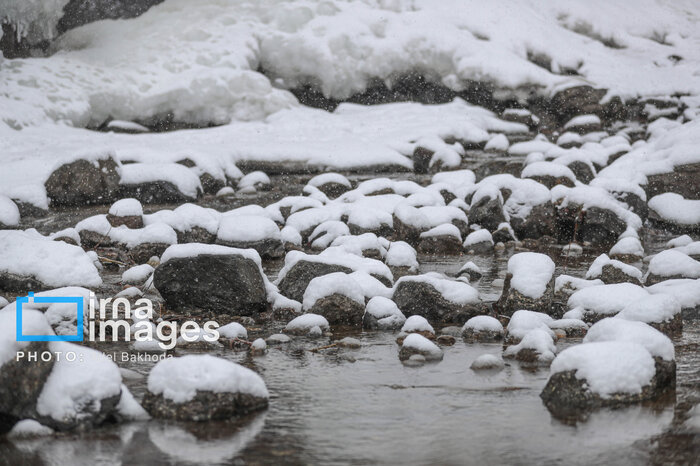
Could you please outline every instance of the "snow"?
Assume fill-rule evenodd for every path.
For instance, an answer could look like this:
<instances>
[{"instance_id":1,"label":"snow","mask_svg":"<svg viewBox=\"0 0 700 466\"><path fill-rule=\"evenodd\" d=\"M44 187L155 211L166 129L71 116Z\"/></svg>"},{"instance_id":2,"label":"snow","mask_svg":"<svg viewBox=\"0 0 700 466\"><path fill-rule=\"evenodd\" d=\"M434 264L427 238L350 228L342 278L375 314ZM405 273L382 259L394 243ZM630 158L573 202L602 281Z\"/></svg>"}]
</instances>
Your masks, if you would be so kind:
<instances>
[{"instance_id":1,"label":"snow","mask_svg":"<svg viewBox=\"0 0 700 466\"><path fill-rule=\"evenodd\" d=\"M573 182L576 182L576 177L572 171L565 165L559 163L547 162L541 161L543 162L536 162L526 165L521 174L521 178L531 178L537 176L551 176L555 178L567 178Z\"/></svg>"},{"instance_id":2,"label":"snow","mask_svg":"<svg viewBox=\"0 0 700 466\"><path fill-rule=\"evenodd\" d=\"M379 296L375 296L368 301L365 310L365 312L378 320L378 324L380 328L394 328L404 324L407 319L394 302L387 297Z\"/></svg>"},{"instance_id":3,"label":"snow","mask_svg":"<svg viewBox=\"0 0 700 466\"><path fill-rule=\"evenodd\" d=\"M311 186L318 187L322 186L328 183L334 183L338 184L351 188L351 184L349 180L344 176L338 173L324 173L313 177L307 184Z\"/></svg>"},{"instance_id":4,"label":"snow","mask_svg":"<svg viewBox=\"0 0 700 466\"><path fill-rule=\"evenodd\" d=\"M393 275L386 265L377 260L361 257L347 252L340 247L330 247L317 255L312 255L306 254L300 251L291 251L285 255L285 264L278 274L277 284L281 281L296 263L303 260L315 263L335 264L347 267L354 271L363 271L370 274L386 278L393 282Z\"/></svg>"},{"instance_id":5,"label":"snow","mask_svg":"<svg viewBox=\"0 0 700 466\"><path fill-rule=\"evenodd\" d=\"M641 258L644 256L644 250L640 241L638 238L630 237L626 237L621 239L610 249L609 253L611 256L616 255L628 255L635 256Z\"/></svg>"},{"instance_id":6,"label":"snow","mask_svg":"<svg viewBox=\"0 0 700 466\"><path fill-rule=\"evenodd\" d=\"M670 295L664 294L655 294L643 299L632 302L625 307L621 312L616 315L616 318L624 319L632 321L638 321L646 323L659 323L666 322L672 319L681 312L681 306L677 299Z\"/></svg>"},{"instance_id":7,"label":"snow","mask_svg":"<svg viewBox=\"0 0 700 466\"><path fill-rule=\"evenodd\" d=\"M139 286L145 283L149 276L154 272L154 268L148 264L142 264L130 268L123 273L121 279L122 283L127 284L135 285Z\"/></svg>"},{"instance_id":8,"label":"snow","mask_svg":"<svg viewBox=\"0 0 700 466\"><path fill-rule=\"evenodd\" d=\"M360 235L353 235L341 236L335 239L331 244L331 246L335 247L337 246L350 253L361 256L367 251L376 252L382 257L386 257L387 251L391 244L386 238L376 236L374 233L364 233Z\"/></svg>"},{"instance_id":9,"label":"snow","mask_svg":"<svg viewBox=\"0 0 700 466\"><path fill-rule=\"evenodd\" d=\"M536 299L542 296L551 280L555 269L555 265L551 258L544 254L528 252L515 254L509 259L507 271L513 275L511 281L511 287L527 297Z\"/></svg>"},{"instance_id":10,"label":"snow","mask_svg":"<svg viewBox=\"0 0 700 466\"><path fill-rule=\"evenodd\" d=\"M307 313L295 318L286 325L285 331L299 332L312 330L314 328L318 328L324 331L328 331L330 328L328 321L322 316L311 313Z\"/></svg>"},{"instance_id":11,"label":"snow","mask_svg":"<svg viewBox=\"0 0 700 466\"><path fill-rule=\"evenodd\" d=\"M151 223L140 229L131 229L124 225L114 228L113 226L109 231L109 236L111 240L124 245L128 248L134 248L139 245L146 243L157 243L171 245L177 243L177 235L173 228L166 224L161 222Z\"/></svg>"},{"instance_id":12,"label":"snow","mask_svg":"<svg viewBox=\"0 0 700 466\"><path fill-rule=\"evenodd\" d=\"M503 327L499 321L493 317L489 316L476 316L471 318L466 322L462 328L462 333L467 329L472 329L477 332L485 331L494 332L498 333L503 334Z\"/></svg>"},{"instance_id":13,"label":"snow","mask_svg":"<svg viewBox=\"0 0 700 466\"><path fill-rule=\"evenodd\" d=\"M472 261L468 261L461 267L458 273L458 275L463 273L464 272L469 271L473 271L480 274L482 273L481 269L473 262Z\"/></svg>"},{"instance_id":14,"label":"snow","mask_svg":"<svg viewBox=\"0 0 700 466\"><path fill-rule=\"evenodd\" d=\"M257 186L270 185L270 180L268 175L261 171L255 171L245 175L239 180L238 185L238 190L249 190L252 188L253 192Z\"/></svg>"},{"instance_id":15,"label":"snow","mask_svg":"<svg viewBox=\"0 0 700 466\"><path fill-rule=\"evenodd\" d=\"M564 208L568 207L570 203L581 206L584 211L594 207L609 210L626 223L628 227L638 231L642 227L642 222L638 215L628 210L625 205L617 200L607 191L603 188L581 185L571 188L562 185L558 185L551 189L551 201L559 204L558 208Z\"/></svg>"},{"instance_id":16,"label":"snow","mask_svg":"<svg viewBox=\"0 0 700 466\"><path fill-rule=\"evenodd\" d=\"M216 234L218 228L221 215L218 211L193 204L185 203L172 210L165 209L148 215L143 216L145 225L161 222L169 225L176 230L183 232L191 231L195 227L201 228L212 234Z\"/></svg>"},{"instance_id":17,"label":"snow","mask_svg":"<svg viewBox=\"0 0 700 466\"><path fill-rule=\"evenodd\" d=\"M347 274L340 272L335 272L312 279L306 289L304 293L302 305L305 311L311 309L318 300L329 296L333 294L340 294L362 305L365 304L363 289L354 279Z\"/></svg>"},{"instance_id":18,"label":"snow","mask_svg":"<svg viewBox=\"0 0 700 466\"><path fill-rule=\"evenodd\" d=\"M251 370L225 359L203 354L205 355L190 355L174 358L167 358L159 362L152 368L148 378L148 391L156 395L161 395L166 399L179 404L191 401L196 395L196 391L208 391L216 393L242 393L261 398L268 398L269 394L264 382L260 376Z\"/></svg>"},{"instance_id":19,"label":"snow","mask_svg":"<svg viewBox=\"0 0 700 466\"><path fill-rule=\"evenodd\" d=\"M406 336L402 344L402 348L414 350L424 355L428 359L442 359L443 355L442 350L434 343L424 336L417 333L412 333Z\"/></svg>"},{"instance_id":20,"label":"snow","mask_svg":"<svg viewBox=\"0 0 700 466\"><path fill-rule=\"evenodd\" d=\"M437 290L445 300L458 305L465 305L479 303L479 291L465 282L451 280L436 272L429 272L425 274L400 277L394 287L395 291L401 283L408 282L422 282L430 285Z\"/></svg>"},{"instance_id":21,"label":"snow","mask_svg":"<svg viewBox=\"0 0 700 466\"><path fill-rule=\"evenodd\" d=\"M604 266L609 265L622 271L625 275L642 280L642 272L635 267L624 263L620 261L611 259L607 254L602 254L596 258L590 266L585 277L587 279L592 279L599 278L602 274L602 270Z\"/></svg>"},{"instance_id":22,"label":"snow","mask_svg":"<svg viewBox=\"0 0 700 466\"><path fill-rule=\"evenodd\" d=\"M129 198L125 198L113 203L109 210L109 214L119 217L132 216L143 216L143 209L141 203L137 199Z\"/></svg>"},{"instance_id":23,"label":"snow","mask_svg":"<svg viewBox=\"0 0 700 466\"><path fill-rule=\"evenodd\" d=\"M548 332L541 328L535 328L528 331L522 338L518 344L509 346L504 352L504 357L514 357L520 350L527 349L534 350L537 354L538 361L543 362L547 362L551 361L555 358L556 348L551 333Z\"/></svg>"},{"instance_id":24,"label":"snow","mask_svg":"<svg viewBox=\"0 0 700 466\"><path fill-rule=\"evenodd\" d=\"M554 330L559 329L563 330L572 329L576 329L587 330L589 326L583 321L579 319L571 318L564 318L560 319L554 320L548 323L549 327Z\"/></svg>"},{"instance_id":25,"label":"snow","mask_svg":"<svg viewBox=\"0 0 700 466\"><path fill-rule=\"evenodd\" d=\"M107 124L107 128L114 130L114 129L119 130L137 133L147 132L151 131L147 127L131 121L116 120L112 120Z\"/></svg>"},{"instance_id":26,"label":"snow","mask_svg":"<svg viewBox=\"0 0 700 466\"><path fill-rule=\"evenodd\" d=\"M401 333L428 332L434 334L435 330L423 316L414 315L407 318L401 329Z\"/></svg>"},{"instance_id":27,"label":"snow","mask_svg":"<svg viewBox=\"0 0 700 466\"><path fill-rule=\"evenodd\" d=\"M0 367L7 362L15 358L16 352L22 350L28 346L30 342L21 342L16 340L16 310L13 304L0 309ZM30 308L25 309L23 305L22 320L22 333L25 335L50 335L54 334L43 313Z\"/></svg>"},{"instance_id":28,"label":"snow","mask_svg":"<svg viewBox=\"0 0 700 466\"><path fill-rule=\"evenodd\" d=\"M217 234L217 240L227 242L250 242L261 241L267 239L281 239L280 231L276 223L268 217L247 215L228 215L224 214L221 218Z\"/></svg>"},{"instance_id":29,"label":"snow","mask_svg":"<svg viewBox=\"0 0 700 466\"><path fill-rule=\"evenodd\" d=\"M121 386L121 397L117 407L117 411L122 418L133 421L144 421L150 419L150 415L145 410L135 399L127 387L123 383Z\"/></svg>"},{"instance_id":30,"label":"snow","mask_svg":"<svg viewBox=\"0 0 700 466\"><path fill-rule=\"evenodd\" d=\"M202 187L198 176L191 170L183 165L175 163L163 164L165 163L134 163L121 166L121 174L120 185L135 185L152 182L163 181L171 183L183 194L191 198L196 198Z\"/></svg>"},{"instance_id":31,"label":"snow","mask_svg":"<svg viewBox=\"0 0 700 466\"><path fill-rule=\"evenodd\" d=\"M371 275L363 271L355 271L348 275L348 277L356 282L361 288L365 298L368 299L377 296L381 296L389 298L393 295L393 290Z\"/></svg>"},{"instance_id":32,"label":"snow","mask_svg":"<svg viewBox=\"0 0 700 466\"><path fill-rule=\"evenodd\" d=\"M645 289L636 285L629 283L621 283L617 284L610 284L590 286L579 290L570 296L567 303L570 309L581 307L587 313L592 313L608 315L616 314L625 308L626 305L632 301L646 298L650 295Z\"/></svg>"},{"instance_id":33,"label":"snow","mask_svg":"<svg viewBox=\"0 0 700 466\"><path fill-rule=\"evenodd\" d=\"M665 360L673 360L675 357L675 351L672 341L664 334L643 322L633 321L622 319L616 317L603 319L590 327L583 341L585 343L608 341L627 342L634 343L644 347L653 357L659 357Z\"/></svg>"},{"instance_id":34,"label":"snow","mask_svg":"<svg viewBox=\"0 0 700 466\"><path fill-rule=\"evenodd\" d=\"M325 249L338 238L350 235L350 229L346 224L338 220L329 220L318 225L309 236L309 241L313 249Z\"/></svg>"},{"instance_id":35,"label":"snow","mask_svg":"<svg viewBox=\"0 0 700 466\"><path fill-rule=\"evenodd\" d=\"M427 238L445 236L449 236L457 238L461 243L461 234L458 228L454 225L450 223L444 223L446 224L439 225L426 231L420 234L420 239Z\"/></svg>"},{"instance_id":36,"label":"snow","mask_svg":"<svg viewBox=\"0 0 700 466\"><path fill-rule=\"evenodd\" d=\"M607 398L616 393L640 394L643 387L649 385L655 373L655 363L649 352L641 345L629 342L606 341L576 345L563 350L552 363L550 370L551 374L572 370L576 372L576 378L586 380L589 389L603 398Z\"/></svg>"},{"instance_id":37,"label":"snow","mask_svg":"<svg viewBox=\"0 0 700 466\"><path fill-rule=\"evenodd\" d=\"M504 134L497 134L488 141L484 147L484 150L489 151L496 151L503 152L507 151L510 144L507 138Z\"/></svg>"},{"instance_id":38,"label":"snow","mask_svg":"<svg viewBox=\"0 0 700 466\"><path fill-rule=\"evenodd\" d=\"M507 327L507 332L509 336L517 339L521 339L532 330L537 329L541 329L553 337L554 334L548 325L555 319L546 314L527 310L517 310L511 317Z\"/></svg>"},{"instance_id":39,"label":"snow","mask_svg":"<svg viewBox=\"0 0 700 466\"><path fill-rule=\"evenodd\" d=\"M49 342L49 348L53 353L61 352L64 357L56 358L53 368L43 387L36 404L37 414L44 416L48 416L58 421L73 420L80 420L81 412L86 406L99 407L102 399L118 396L121 391L121 374L117 365L109 358L101 352L87 347L65 342ZM65 357L67 352L73 352L80 356L71 362Z\"/></svg>"},{"instance_id":40,"label":"snow","mask_svg":"<svg viewBox=\"0 0 700 466\"><path fill-rule=\"evenodd\" d=\"M647 288L647 291L653 295L658 294L668 294L673 296L681 305L683 309L693 309L700 305L700 279L672 279L658 283Z\"/></svg>"},{"instance_id":41,"label":"snow","mask_svg":"<svg viewBox=\"0 0 700 466\"><path fill-rule=\"evenodd\" d=\"M15 203L11 199L6 196L0 195L0 225L4 225L6 227L14 227L18 225L20 221L20 215L19 210Z\"/></svg>"},{"instance_id":42,"label":"snow","mask_svg":"<svg viewBox=\"0 0 700 466\"><path fill-rule=\"evenodd\" d=\"M397 267L407 267L412 271L417 271L419 265L417 259L417 254L414 248L404 241L399 241L395 242L392 242L386 254L385 261L388 266Z\"/></svg>"},{"instance_id":43,"label":"snow","mask_svg":"<svg viewBox=\"0 0 700 466\"><path fill-rule=\"evenodd\" d=\"M240 324L236 322L232 322L222 326L217 329L218 332L221 337L230 339L234 339L238 338L243 339L247 339L248 337L247 330Z\"/></svg>"},{"instance_id":44,"label":"snow","mask_svg":"<svg viewBox=\"0 0 700 466\"><path fill-rule=\"evenodd\" d=\"M171 246L166 249L161 258L161 265L172 259L195 257L199 255L240 255L246 258L254 261L261 266L261 260L259 255L254 249L241 249L218 245L195 243L189 243L187 244L176 244Z\"/></svg>"},{"instance_id":45,"label":"snow","mask_svg":"<svg viewBox=\"0 0 700 466\"><path fill-rule=\"evenodd\" d=\"M688 235L686 234L670 240L665 245L670 248L677 248L686 246L693 243L693 239Z\"/></svg>"},{"instance_id":46,"label":"snow","mask_svg":"<svg viewBox=\"0 0 700 466\"><path fill-rule=\"evenodd\" d=\"M662 277L700 278L700 263L687 255L675 249L670 249L661 252L653 257L649 263L648 269L649 273Z\"/></svg>"},{"instance_id":47,"label":"snow","mask_svg":"<svg viewBox=\"0 0 700 466\"><path fill-rule=\"evenodd\" d=\"M700 200L692 200L683 198L681 195L674 193L665 193L653 197L648 203L650 209L657 213L663 219L681 225L696 225L700 224Z\"/></svg>"},{"instance_id":48,"label":"snow","mask_svg":"<svg viewBox=\"0 0 700 466\"><path fill-rule=\"evenodd\" d=\"M564 129L568 129L583 126L598 125L602 124L600 118L596 115L580 115L575 117L570 120L564 125Z\"/></svg>"},{"instance_id":49,"label":"snow","mask_svg":"<svg viewBox=\"0 0 700 466\"><path fill-rule=\"evenodd\" d=\"M50 435L54 433L53 429L43 425L32 419L24 419L15 424L7 435L10 438L17 438L38 437Z\"/></svg>"},{"instance_id":50,"label":"snow","mask_svg":"<svg viewBox=\"0 0 700 466\"><path fill-rule=\"evenodd\" d=\"M491 233L486 229L481 229L473 232L468 235L465 240L463 244L464 248L468 250L470 246L482 243L494 244Z\"/></svg>"},{"instance_id":51,"label":"snow","mask_svg":"<svg viewBox=\"0 0 700 466\"><path fill-rule=\"evenodd\" d=\"M31 276L48 286L67 286L71 285L90 286L98 286L102 284L102 280L90 257L79 247L62 242L52 241L40 236L21 231L4 230L0 232L0 271L7 272L23 276Z\"/></svg>"}]
</instances>

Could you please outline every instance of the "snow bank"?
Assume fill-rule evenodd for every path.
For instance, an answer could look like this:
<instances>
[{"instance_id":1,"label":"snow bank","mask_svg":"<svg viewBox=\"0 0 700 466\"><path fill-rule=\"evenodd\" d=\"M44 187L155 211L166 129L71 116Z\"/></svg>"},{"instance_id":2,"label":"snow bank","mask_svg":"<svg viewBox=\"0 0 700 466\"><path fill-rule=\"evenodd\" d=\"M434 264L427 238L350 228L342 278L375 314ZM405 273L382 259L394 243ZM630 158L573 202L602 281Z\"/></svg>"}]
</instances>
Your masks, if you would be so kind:
<instances>
[{"instance_id":1,"label":"snow bank","mask_svg":"<svg viewBox=\"0 0 700 466\"><path fill-rule=\"evenodd\" d=\"M263 398L269 397L265 383L259 375L251 370L227 360L208 355L188 355L181 357L164 359L156 364L148 375L148 391L156 395L161 395L165 398L176 403L185 403L192 400L195 396L197 391L210 391L216 393L241 393Z\"/></svg>"},{"instance_id":2,"label":"snow bank","mask_svg":"<svg viewBox=\"0 0 700 466\"><path fill-rule=\"evenodd\" d=\"M41 236L21 231L0 230L0 271L26 276L33 277L45 285L57 287L75 285L93 287L101 285L102 280L90 257L79 247L62 242L52 241Z\"/></svg>"},{"instance_id":3,"label":"snow bank","mask_svg":"<svg viewBox=\"0 0 700 466\"><path fill-rule=\"evenodd\" d=\"M627 342L597 342L572 346L562 351L552 363L550 370L550 374L574 370L578 379L585 379L591 391L606 399L616 393L625 393L634 394L641 393L643 387L649 385L656 371L654 360L648 351L639 344Z\"/></svg>"}]
</instances>

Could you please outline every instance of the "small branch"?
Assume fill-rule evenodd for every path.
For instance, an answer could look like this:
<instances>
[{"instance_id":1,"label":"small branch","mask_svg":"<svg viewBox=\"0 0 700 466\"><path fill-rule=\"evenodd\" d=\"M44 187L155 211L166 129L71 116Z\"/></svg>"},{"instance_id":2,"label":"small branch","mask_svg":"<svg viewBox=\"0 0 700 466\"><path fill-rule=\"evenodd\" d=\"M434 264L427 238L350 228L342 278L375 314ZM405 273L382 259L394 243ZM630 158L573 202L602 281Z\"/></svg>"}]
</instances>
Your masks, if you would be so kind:
<instances>
[{"instance_id":1,"label":"small branch","mask_svg":"<svg viewBox=\"0 0 700 466\"><path fill-rule=\"evenodd\" d=\"M311 352L317 352L323 350L332 348L337 347L337 343L333 343L333 344L328 345L315 348L308 350Z\"/></svg>"}]
</instances>

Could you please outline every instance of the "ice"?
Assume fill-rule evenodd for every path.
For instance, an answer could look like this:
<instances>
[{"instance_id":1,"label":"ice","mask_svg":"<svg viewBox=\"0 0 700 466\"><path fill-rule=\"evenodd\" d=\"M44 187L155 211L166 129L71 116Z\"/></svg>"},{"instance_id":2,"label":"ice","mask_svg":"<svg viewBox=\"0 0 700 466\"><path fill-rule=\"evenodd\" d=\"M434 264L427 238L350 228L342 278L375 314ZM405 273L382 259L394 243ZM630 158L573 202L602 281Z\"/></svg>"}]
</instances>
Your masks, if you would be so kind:
<instances>
[{"instance_id":1,"label":"ice","mask_svg":"<svg viewBox=\"0 0 700 466\"><path fill-rule=\"evenodd\" d=\"M550 374L574 370L577 378L586 380L590 390L604 398L608 398L616 393L640 394L643 387L649 385L655 373L655 364L652 357L645 347L636 343L613 341L606 341L576 345L563 350L552 363L550 370Z\"/></svg>"},{"instance_id":2,"label":"ice","mask_svg":"<svg viewBox=\"0 0 700 466\"><path fill-rule=\"evenodd\" d=\"M49 348L53 353L61 352L63 357L57 358L50 375L44 385L36 405L37 414L44 416L48 416L58 421L79 420L86 406L99 410L101 400L120 395L121 391L121 374L117 365L100 351L66 342L49 342ZM70 362L66 355L69 351L81 356Z\"/></svg>"},{"instance_id":3,"label":"ice","mask_svg":"<svg viewBox=\"0 0 700 466\"><path fill-rule=\"evenodd\" d=\"M200 355L190 355L174 358L167 358L157 363L151 370L148 377L148 391L156 395L161 395L166 399L179 404L193 400L197 391L210 391L216 393L241 393L263 398L269 398L268 391L262 378L256 373L249 369L227 360L205 354Z\"/></svg>"},{"instance_id":4,"label":"ice","mask_svg":"<svg viewBox=\"0 0 700 466\"><path fill-rule=\"evenodd\" d=\"M700 224L700 200L692 200L683 198L681 195L674 193L665 193L655 196L648 201L649 208L655 212L663 219L681 225L696 225Z\"/></svg>"},{"instance_id":5,"label":"ice","mask_svg":"<svg viewBox=\"0 0 700 466\"><path fill-rule=\"evenodd\" d=\"M120 200L116 202L110 207L109 212L110 214L118 217L133 216L143 216L143 209L141 203L136 199L130 198L126 198Z\"/></svg>"},{"instance_id":6,"label":"ice","mask_svg":"<svg viewBox=\"0 0 700 466\"><path fill-rule=\"evenodd\" d=\"M554 262L548 256L538 253L527 252L515 254L508 260L508 273L512 274L511 287L525 296L536 299L540 297L545 293L547 286L552 279L555 268Z\"/></svg>"},{"instance_id":7,"label":"ice","mask_svg":"<svg viewBox=\"0 0 700 466\"><path fill-rule=\"evenodd\" d=\"M52 241L48 239L22 231L0 230L0 271L6 272L23 276L31 276L48 286L64 286L75 285L92 287L102 285L102 280L90 257L79 247L62 242Z\"/></svg>"},{"instance_id":8,"label":"ice","mask_svg":"<svg viewBox=\"0 0 700 466\"><path fill-rule=\"evenodd\" d=\"M341 272L335 272L312 279L309 283L304 294L302 303L303 309L307 311L313 307L318 300L329 296L336 293L344 296L362 305L365 304L363 288L349 275Z\"/></svg>"}]
</instances>

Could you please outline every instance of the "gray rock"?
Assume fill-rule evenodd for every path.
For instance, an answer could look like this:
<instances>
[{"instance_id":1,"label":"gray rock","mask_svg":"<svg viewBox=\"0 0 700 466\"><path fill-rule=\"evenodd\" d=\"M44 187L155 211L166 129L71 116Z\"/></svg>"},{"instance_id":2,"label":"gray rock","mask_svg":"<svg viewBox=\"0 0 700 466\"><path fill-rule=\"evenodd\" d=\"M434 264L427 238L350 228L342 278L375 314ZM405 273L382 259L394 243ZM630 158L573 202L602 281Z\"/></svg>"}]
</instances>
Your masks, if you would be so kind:
<instances>
[{"instance_id":1,"label":"gray rock","mask_svg":"<svg viewBox=\"0 0 700 466\"><path fill-rule=\"evenodd\" d=\"M423 237L417 247L418 252L425 254L444 255L460 255L463 251L462 244L459 238L451 235L443 235L439 236Z\"/></svg>"},{"instance_id":2,"label":"gray rock","mask_svg":"<svg viewBox=\"0 0 700 466\"><path fill-rule=\"evenodd\" d=\"M225 255L208 255L204 254L192 257L172 259L158 266L154 274L154 284L164 299L169 309L176 310L189 310L200 309L225 313L232 315L251 316L267 310L267 297L264 279L257 264L253 260L237 254Z\"/></svg>"},{"instance_id":3,"label":"gray rock","mask_svg":"<svg viewBox=\"0 0 700 466\"><path fill-rule=\"evenodd\" d=\"M528 216L524 218L512 217L510 223L519 239L538 239L544 236L555 236L557 231L557 217L554 205L549 201L540 205L534 206ZM494 242L496 240L494 235Z\"/></svg>"},{"instance_id":4,"label":"gray rock","mask_svg":"<svg viewBox=\"0 0 700 466\"><path fill-rule=\"evenodd\" d=\"M155 418L168 419L182 421L197 421L197 422L229 419L264 409L268 406L268 400L248 394L226 392L218 393L198 390L194 398L186 403L176 403L163 397L161 393L157 396L148 391L143 398L142 406Z\"/></svg>"},{"instance_id":5,"label":"gray rock","mask_svg":"<svg viewBox=\"0 0 700 466\"><path fill-rule=\"evenodd\" d=\"M627 274L622 269L618 268L611 264L605 264L602 268L601 276L594 276L590 278L594 279L599 278L606 284L627 283L632 283L641 286L642 284L638 278Z\"/></svg>"},{"instance_id":6,"label":"gray rock","mask_svg":"<svg viewBox=\"0 0 700 466\"><path fill-rule=\"evenodd\" d=\"M124 184L120 185L119 196L125 198L129 197L134 198L145 204L162 204L175 203L180 204L197 200L181 192L173 183L162 180L153 181L136 184Z\"/></svg>"},{"instance_id":7,"label":"gray rock","mask_svg":"<svg viewBox=\"0 0 700 466\"><path fill-rule=\"evenodd\" d=\"M554 275L551 279L543 295L536 299L525 296L510 286L512 274L508 273L504 281L504 285L502 295L494 305L497 310L498 314L510 316L517 310L525 309L549 314L553 314L554 284Z\"/></svg>"},{"instance_id":8,"label":"gray rock","mask_svg":"<svg viewBox=\"0 0 700 466\"><path fill-rule=\"evenodd\" d=\"M216 243L227 246L242 249L255 249L260 255L262 259L277 259L283 257L285 252L285 248L283 243L281 240L273 238L266 238L258 241L243 241L237 242L217 240Z\"/></svg>"},{"instance_id":9,"label":"gray rock","mask_svg":"<svg viewBox=\"0 0 700 466\"><path fill-rule=\"evenodd\" d=\"M479 225L482 227L492 231L496 230L500 224L506 221L503 211L503 205L499 198L494 198L484 197L475 204L471 206L469 213L469 219L470 223Z\"/></svg>"},{"instance_id":10,"label":"gray rock","mask_svg":"<svg viewBox=\"0 0 700 466\"><path fill-rule=\"evenodd\" d=\"M330 325L344 325L359 326L362 324L365 306L339 293L335 293L317 300L308 312L311 313L321 315L327 319Z\"/></svg>"},{"instance_id":11,"label":"gray rock","mask_svg":"<svg viewBox=\"0 0 700 466\"><path fill-rule=\"evenodd\" d=\"M144 227L143 219L141 215L129 216L116 216L111 214L107 214L106 218L112 227L117 227L125 225L129 228L134 229L139 229Z\"/></svg>"},{"instance_id":12,"label":"gray rock","mask_svg":"<svg viewBox=\"0 0 700 466\"><path fill-rule=\"evenodd\" d=\"M94 162L82 159L62 165L51 174L45 184L47 195L50 199L51 205L56 206L79 206L93 204L107 204L116 199L119 188L120 175L118 169L118 165L110 155Z\"/></svg>"},{"instance_id":13,"label":"gray rock","mask_svg":"<svg viewBox=\"0 0 700 466\"><path fill-rule=\"evenodd\" d=\"M279 284L279 290L285 296L291 299L301 302L305 291L312 279L335 272L352 273L353 271L348 267L336 264L331 264L316 262L312 262L305 260L300 260L289 270Z\"/></svg>"},{"instance_id":14,"label":"gray rock","mask_svg":"<svg viewBox=\"0 0 700 466\"><path fill-rule=\"evenodd\" d=\"M430 283L417 281L402 281L397 285L392 298L402 312L408 317L415 315L420 315L432 322L464 322L470 318L484 313L480 306L473 304L463 306L448 301Z\"/></svg>"},{"instance_id":15,"label":"gray rock","mask_svg":"<svg viewBox=\"0 0 700 466\"><path fill-rule=\"evenodd\" d=\"M659 194L670 192L678 193L687 199L700 199L700 163L695 163L675 166L673 171L665 173L650 175L647 178L647 183L644 187L648 200Z\"/></svg>"}]
</instances>

